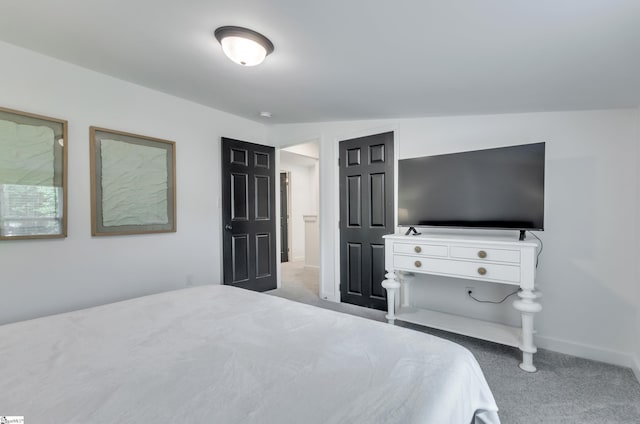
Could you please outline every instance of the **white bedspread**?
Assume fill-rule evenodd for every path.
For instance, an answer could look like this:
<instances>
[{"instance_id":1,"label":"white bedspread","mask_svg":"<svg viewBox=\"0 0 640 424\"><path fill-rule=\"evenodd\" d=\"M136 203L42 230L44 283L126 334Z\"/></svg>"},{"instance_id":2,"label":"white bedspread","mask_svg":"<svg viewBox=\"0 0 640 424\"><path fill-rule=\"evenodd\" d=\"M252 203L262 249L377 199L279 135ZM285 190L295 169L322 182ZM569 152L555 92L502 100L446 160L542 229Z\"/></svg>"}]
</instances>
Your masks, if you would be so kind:
<instances>
[{"instance_id":1,"label":"white bedspread","mask_svg":"<svg viewBox=\"0 0 640 424\"><path fill-rule=\"evenodd\" d=\"M206 286L159 294L0 327L0 415L23 415L27 424L54 423L66 424L165 423L466 423L475 422L498 423L497 407L478 364L470 352L456 344L426 334L257 293L224 286Z\"/></svg>"}]
</instances>

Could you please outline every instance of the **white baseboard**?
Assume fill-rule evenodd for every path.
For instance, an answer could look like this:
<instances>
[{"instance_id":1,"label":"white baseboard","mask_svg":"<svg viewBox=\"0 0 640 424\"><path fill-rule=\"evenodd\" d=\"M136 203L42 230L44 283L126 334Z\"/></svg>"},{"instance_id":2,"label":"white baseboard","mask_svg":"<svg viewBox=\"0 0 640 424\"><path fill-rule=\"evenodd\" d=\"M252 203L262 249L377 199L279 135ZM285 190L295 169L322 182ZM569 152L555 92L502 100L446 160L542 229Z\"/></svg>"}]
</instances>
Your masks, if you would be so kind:
<instances>
[{"instance_id":1,"label":"white baseboard","mask_svg":"<svg viewBox=\"0 0 640 424\"><path fill-rule=\"evenodd\" d=\"M637 358L630 354L588 345L542 336L535 336L537 347L551 350L557 352L588 359L626 367L633 369L637 378L639 373L638 368Z\"/></svg>"},{"instance_id":2,"label":"white baseboard","mask_svg":"<svg viewBox=\"0 0 640 424\"><path fill-rule=\"evenodd\" d=\"M340 303L340 299L338 296L330 295L321 292L320 296L323 300L332 301L330 302Z\"/></svg>"},{"instance_id":3,"label":"white baseboard","mask_svg":"<svg viewBox=\"0 0 640 424\"><path fill-rule=\"evenodd\" d=\"M304 268L314 269L318 269L321 268L317 265L309 265L305 264Z\"/></svg>"}]
</instances>

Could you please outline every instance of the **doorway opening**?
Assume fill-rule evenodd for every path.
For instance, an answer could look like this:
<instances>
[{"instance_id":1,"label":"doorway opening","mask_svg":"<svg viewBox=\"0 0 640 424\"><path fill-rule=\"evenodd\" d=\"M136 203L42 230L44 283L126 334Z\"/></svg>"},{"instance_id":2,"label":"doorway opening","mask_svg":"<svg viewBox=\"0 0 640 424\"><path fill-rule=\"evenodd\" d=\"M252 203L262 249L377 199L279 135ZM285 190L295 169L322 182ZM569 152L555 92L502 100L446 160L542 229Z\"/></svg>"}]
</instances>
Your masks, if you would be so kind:
<instances>
[{"instance_id":1,"label":"doorway opening","mask_svg":"<svg viewBox=\"0 0 640 424\"><path fill-rule=\"evenodd\" d=\"M320 298L319 272L320 268L319 200L319 143L315 141L300 144L280 149L280 189L280 248L281 289L300 301L314 301Z\"/></svg>"}]
</instances>

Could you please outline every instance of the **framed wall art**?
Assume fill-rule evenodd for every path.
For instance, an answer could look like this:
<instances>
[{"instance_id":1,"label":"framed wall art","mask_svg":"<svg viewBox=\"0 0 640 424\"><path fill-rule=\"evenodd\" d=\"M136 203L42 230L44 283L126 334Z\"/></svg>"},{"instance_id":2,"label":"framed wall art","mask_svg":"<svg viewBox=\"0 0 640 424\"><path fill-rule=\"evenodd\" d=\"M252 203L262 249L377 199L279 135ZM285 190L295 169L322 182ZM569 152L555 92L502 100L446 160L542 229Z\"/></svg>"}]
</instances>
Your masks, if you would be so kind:
<instances>
[{"instance_id":1,"label":"framed wall art","mask_svg":"<svg viewBox=\"0 0 640 424\"><path fill-rule=\"evenodd\" d=\"M92 236L139 234L169 232L176 232L176 185L175 162L175 142L96 127L90 127L91 200Z\"/></svg>"},{"instance_id":2,"label":"framed wall art","mask_svg":"<svg viewBox=\"0 0 640 424\"><path fill-rule=\"evenodd\" d=\"M67 236L67 121L4 108L0 108L0 240L50 238L61 238Z\"/></svg>"}]
</instances>

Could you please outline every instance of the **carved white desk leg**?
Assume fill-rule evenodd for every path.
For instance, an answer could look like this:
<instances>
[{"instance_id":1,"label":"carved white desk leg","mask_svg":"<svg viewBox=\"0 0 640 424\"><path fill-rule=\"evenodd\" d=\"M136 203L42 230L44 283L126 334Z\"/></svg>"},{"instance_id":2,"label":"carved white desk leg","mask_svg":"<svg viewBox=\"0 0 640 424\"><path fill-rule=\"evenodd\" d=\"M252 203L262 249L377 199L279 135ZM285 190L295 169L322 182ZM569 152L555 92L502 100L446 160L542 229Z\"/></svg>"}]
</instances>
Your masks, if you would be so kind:
<instances>
[{"instance_id":1,"label":"carved white desk leg","mask_svg":"<svg viewBox=\"0 0 640 424\"><path fill-rule=\"evenodd\" d=\"M541 311L542 307L540 303L534 301L541 296L540 292L535 291L528 289L523 289L517 294L521 299L514 301L513 305L515 309L521 312L522 320L522 342L519 348L523 353L523 362L518 366L525 371L530 372L535 372L536 368L533 364L533 355L538 350L533 343L534 324L534 314Z\"/></svg>"},{"instance_id":2,"label":"carved white desk leg","mask_svg":"<svg viewBox=\"0 0 640 424\"><path fill-rule=\"evenodd\" d=\"M400 287L400 283L396 279L394 272L390 272L385 275L386 279L382 282L382 286L386 289L387 293L388 313L386 316L389 324L394 324L395 320L395 299Z\"/></svg>"}]
</instances>

